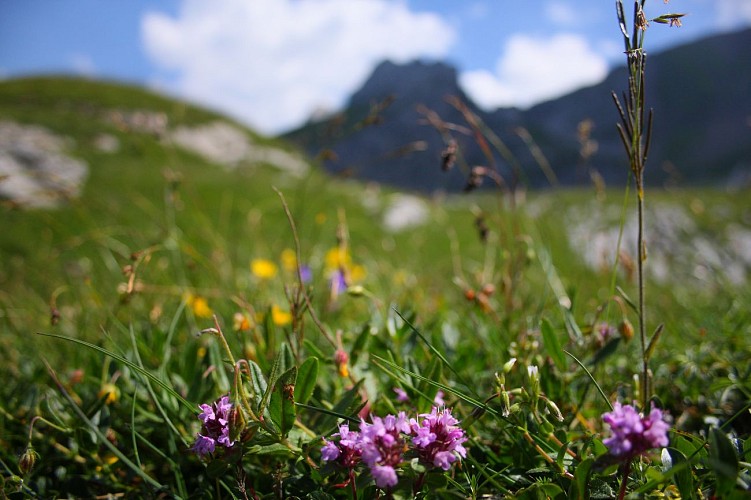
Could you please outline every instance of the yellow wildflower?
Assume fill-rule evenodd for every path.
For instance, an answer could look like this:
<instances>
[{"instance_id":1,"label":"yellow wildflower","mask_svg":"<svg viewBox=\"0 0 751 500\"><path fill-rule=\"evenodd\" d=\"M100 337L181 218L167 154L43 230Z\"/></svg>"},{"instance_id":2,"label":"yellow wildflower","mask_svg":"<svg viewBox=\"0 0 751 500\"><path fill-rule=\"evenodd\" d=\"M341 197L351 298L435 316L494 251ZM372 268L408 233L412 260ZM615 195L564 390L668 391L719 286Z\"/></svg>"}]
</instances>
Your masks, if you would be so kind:
<instances>
[{"instance_id":1,"label":"yellow wildflower","mask_svg":"<svg viewBox=\"0 0 751 500\"><path fill-rule=\"evenodd\" d=\"M354 283L363 281L365 278L367 273L364 267L360 265L355 265L351 267L350 276L350 280Z\"/></svg>"},{"instance_id":2,"label":"yellow wildflower","mask_svg":"<svg viewBox=\"0 0 751 500\"><path fill-rule=\"evenodd\" d=\"M326 214L321 212L320 212L316 214L315 219L316 224L321 225L326 222L327 218Z\"/></svg>"},{"instance_id":3,"label":"yellow wildflower","mask_svg":"<svg viewBox=\"0 0 751 500\"><path fill-rule=\"evenodd\" d=\"M209 318L213 315L213 311L209 306L205 298L192 294L188 294L186 298L186 303L191 309L194 315L199 318Z\"/></svg>"},{"instance_id":4,"label":"yellow wildflower","mask_svg":"<svg viewBox=\"0 0 751 500\"><path fill-rule=\"evenodd\" d=\"M295 272L297 267L297 260L295 251L291 249L287 248L282 251L280 258L283 267L285 271L290 272Z\"/></svg>"},{"instance_id":5,"label":"yellow wildflower","mask_svg":"<svg viewBox=\"0 0 751 500\"><path fill-rule=\"evenodd\" d=\"M272 320L273 323L278 326L285 326L291 323L292 317L290 312L282 310L279 306L273 305L271 310Z\"/></svg>"},{"instance_id":6,"label":"yellow wildflower","mask_svg":"<svg viewBox=\"0 0 751 500\"><path fill-rule=\"evenodd\" d=\"M278 270L276 264L269 260L265 259L253 259L251 263L251 271L253 275L260 279L271 279L275 277Z\"/></svg>"},{"instance_id":7,"label":"yellow wildflower","mask_svg":"<svg viewBox=\"0 0 751 500\"><path fill-rule=\"evenodd\" d=\"M327 251L325 258L325 267L329 270L334 270L347 269L351 266L352 262L349 252L346 248L334 247Z\"/></svg>"},{"instance_id":8,"label":"yellow wildflower","mask_svg":"<svg viewBox=\"0 0 751 500\"><path fill-rule=\"evenodd\" d=\"M101 398L106 396L105 404L110 404L115 402L119 399L120 391L118 387L111 383L104 383L98 394L98 397Z\"/></svg>"}]
</instances>

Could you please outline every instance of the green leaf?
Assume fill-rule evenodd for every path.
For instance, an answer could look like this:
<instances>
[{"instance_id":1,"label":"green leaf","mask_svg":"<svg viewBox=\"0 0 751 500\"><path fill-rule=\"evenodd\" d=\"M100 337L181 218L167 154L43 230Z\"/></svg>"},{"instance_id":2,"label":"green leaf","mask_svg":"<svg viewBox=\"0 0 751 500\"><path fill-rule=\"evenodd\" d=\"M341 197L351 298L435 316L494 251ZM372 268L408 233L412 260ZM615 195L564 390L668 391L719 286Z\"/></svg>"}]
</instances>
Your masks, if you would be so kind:
<instances>
[{"instance_id":1,"label":"green leaf","mask_svg":"<svg viewBox=\"0 0 751 500\"><path fill-rule=\"evenodd\" d=\"M303 362L298 372L294 396L297 403L307 403L311 397L315 388L319 367L319 362L317 357L310 357Z\"/></svg>"},{"instance_id":2,"label":"green leaf","mask_svg":"<svg viewBox=\"0 0 751 500\"><path fill-rule=\"evenodd\" d=\"M427 469L425 465L421 463L419 458L416 457L411 460L409 465L411 470L412 470L416 473L420 474L424 473L428 470Z\"/></svg>"},{"instance_id":3,"label":"green leaf","mask_svg":"<svg viewBox=\"0 0 751 500\"><path fill-rule=\"evenodd\" d=\"M254 361L248 361L250 373L251 385L253 391L254 401L256 405L260 405L261 397L266 393L268 385L262 370Z\"/></svg>"},{"instance_id":4,"label":"green leaf","mask_svg":"<svg viewBox=\"0 0 751 500\"><path fill-rule=\"evenodd\" d=\"M370 324L365 324L361 329L352 346L350 350L350 363L354 366L357 362L359 358L361 352L363 352L367 344L368 340L371 336L370 331Z\"/></svg>"},{"instance_id":5,"label":"green leaf","mask_svg":"<svg viewBox=\"0 0 751 500\"><path fill-rule=\"evenodd\" d=\"M543 318L540 325L544 344L547 349L548 353L558 369L561 371L566 371L566 360L560 342L552 325L547 318Z\"/></svg>"},{"instance_id":6,"label":"green leaf","mask_svg":"<svg viewBox=\"0 0 751 500\"><path fill-rule=\"evenodd\" d=\"M270 417L272 421L280 431L282 437L286 437L294 425L296 417L296 407L294 403L295 382L297 375L297 367L292 367L281 375L277 381L268 406Z\"/></svg>"},{"instance_id":7,"label":"green leaf","mask_svg":"<svg viewBox=\"0 0 751 500\"><path fill-rule=\"evenodd\" d=\"M656 329L652 336L650 340L647 348L645 354L646 359L650 359L656 347L658 341L664 329L664 323L661 323Z\"/></svg>"},{"instance_id":8,"label":"green leaf","mask_svg":"<svg viewBox=\"0 0 751 500\"><path fill-rule=\"evenodd\" d=\"M329 357L316 345L308 339L306 338L303 342L304 347L306 351L311 353L311 355L320 359L328 359Z\"/></svg>"},{"instance_id":9,"label":"green leaf","mask_svg":"<svg viewBox=\"0 0 751 500\"><path fill-rule=\"evenodd\" d=\"M574 475L574 481L572 485L573 490L570 495L570 498L576 498L580 500L587 500L589 497L589 482L591 475L594 462L594 458L590 457L583 460L576 468Z\"/></svg>"},{"instance_id":10,"label":"green leaf","mask_svg":"<svg viewBox=\"0 0 751 500\"><path fill-rule=\"evenodd\" d=\"M619 286L617 286L616 289L618 293L632 310L634 312L638 314L638 308L634 302L623 289Z\"/></svg>"},{"instance_id":11,"label":"green leaf","mask_svg":"<svg viewBox=\"0 0 751 500\"><path fill-rule=\"evenodd\" d=\"M673 479L680 493L682 498L692 498L695 493L694 482L689 463L685 455L675 448L669 447L667 450L672 461L672 465L670 470L674 472Z\"/></svg>"},{"instance_id":12,"label":"green leaf","mask_svg":"<svg viewBox=\"0 0 751 500\"><path fill-rule=\"evenodd\" d=\"M362 384L363 380L360 380L349 390L343 394L339 401L334 406L330 411L324 412L327 416L321 423L321 428L334 427L337 419L344 415L349 416L357 413L357 411L361 406L359 395L360 388Z\"/></svg>"},{"instance_id":13,"label":"green leaf","mask_svg":"<svg viewBox=\"0 0 751 500\"><path fill-rule=\"evenodd\" d=\"M515 494L515 498L523 499L536 500L540 499L542 500L562 497L564 494L563 490L556 484L547 482L540 482L538 483L534 483L530 486L519 491Z\"/></svg>"},{"instance_id":14,"label":"green leaf","mask_svg":"<svg viewBox=\"0 0 751 500\"><path fill-rule=\"evenodd\" d=\"M728 436L719 428L713 427L710 431L709 439L710 453L707 461L709 466L715 473L717 485L715 495L720 498L722 498L729 494L734 488L739 471L739 461L734 447Z\"/></svg>"},{"instance_id":15,"label":"green leaf","mask_svg":"<svg viewBox=\"0 0 751 500\"><path fill-rule=\"evenodd\" d=\"M206 467L206 472L208 477L212 479L216 479L224 477L230 470L231 466L230 464L223 460L211 460Z\"/></svg>"},{"instance_id":16,"label":"green leaf","mask_svg":"<svg viewBox=\"0 0 751 500\"><path fill-rule=\"evenodd\" d=\"M285 356L283 350L280 350L275 360L268 378L268 384L263 394L258 410L259 414L262 415L269 404L270 399L281 369L281 367L284 363Z\"/></svg>"},{"instance_id":17,"label":"green leaf","mask_svg":"<svg viewBox=\"0 0 751 500\"><path fill-rule=\"evenodd\" d=\"M280 362L281 364L279 370L283 373L290 369L291 367L296 366L295 358L288 344L285 342L281 344L280 355Z\"/></svg>"},{"instance_id":18,"label":"green leaf","mask_svg":"<svg viewBox=\"0 0 751 500\"><path fill-rule=\"evenodd\" d=\"M282 458L288 458L293 455L293 451L286 446L279 443L273 443L275 444L250 446L247 452L250 455L270 455Z\"/></svg>"}]
</instances>

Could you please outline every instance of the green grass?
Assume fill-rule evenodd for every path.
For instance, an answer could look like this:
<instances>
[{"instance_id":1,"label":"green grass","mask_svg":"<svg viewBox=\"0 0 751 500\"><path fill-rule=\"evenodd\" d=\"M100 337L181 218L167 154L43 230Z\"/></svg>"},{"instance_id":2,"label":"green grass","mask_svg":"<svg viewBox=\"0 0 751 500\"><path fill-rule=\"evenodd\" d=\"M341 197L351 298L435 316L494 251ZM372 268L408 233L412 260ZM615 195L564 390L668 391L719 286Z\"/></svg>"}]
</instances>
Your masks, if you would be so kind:
<instances>
[{"instance_id":1,"label":"green grass","mask_svg":"<svg viewBox=\"0 0 751 500\"><path fill-rule=\"evenodd\" d=\"M607 407L584 372L559 349L565 348L581 359L609 397L633 400L636 342L618 342L603 350L589 330L596 317L617 326L624 317L635 323L634 311L613 301L613 270L592 271L568 241L571 213L614 212L616 228L623 211L633 212L633 201L614 189L598 202L592 189L530 193L527 202L515 211L493 193L429 200L430 223L391 235L379 221L392 192L330 178L315 169L299 179L268 165L244 165L230 171L147 134L119 129L102 118L109 109L165 111L171 125L198 125L224 117L120 84L47 78L0 82L0 119L42 125L73 140L69 153L88 162L91 172L81 197L56 210L24 210L4 205L0 227L0 345L5 355L0 374L6 382L0 392L0 445L6 494L17 490L18 463L33 416L41 416L65 431L37 420L31 442L41 457L25 478L25 494L77 496L122 492L128 495L154 495L154 480L176 496L207 497L234 489L235 469L223 470L219 459L206 466L187 451L197 429L195 405L211 401L232 388L227 356L214 336L196 334L214 323L194 313L184 300L187 293L205 297L224 330L234 357L252 359L266 378L315 356L321 365L308 405L351 416L360 405L349 380L338 375L333 350L308 314L297 327L274 325L268 313L273 304L289 310L285 287L294 292L295 276L282 270L272 281L252 276L249 265L254 257L281 263L280 253L296 246L275 185L283 193L298 230L302 260L313 269L312 306L327 333L340 332L352 373L377 413L398 410L391 387L401 385L425 412L439 383L458 416L467 423L470 455L448 485L437 479L436 488L460 497L507 492L532 496L544 490L554 497L574 491L573 481L560 471L602 453L599 416ZM750 285L732 285L721 279L648 284L648 317L650 332L663 322L666 327L653 358L654 391L674 418L691 418L672 442L686 457L699 448L709 415L724 423L749 400ZM273 449L274 433L261 427L242 463L253 485L268 498L280 480L289 496L315 490L341 496L318 468L320 438L334 431L335 418L300 406L296 418L314 437L296 426L286 438L302 451ZM750 229L747 194L699 190L648 192L649 207L679 206L695 218L698 233L721 243L730 223ZM364 295L343 295L331 301L325 268L325 253L337 244L337 231L346 226L351 260L365 268ZM549 413L530 410L541 402L528 394L527 366L540 366L542 392L564 412L565 424L558 424ZM506 375L506 386L522 409L508 418L502 416L496 375L513 356L518 362ZM690 480L707 491L720 487L711 474L716 464L694 458ZM605 493L618 487L613 468L596 471L588 486ZM102 153L93 146L102 131L120 139L119 153ZM634 490L660 475L659 468L643 468L632 477ZM486 213L491 237L483 244L474 225L477 210ZM748 446L748 418L743 416L726 425ZM233 316L240 311L258 324L249 331L233 332ZM127 265L135 266L136 293L123 294ZM633 299L636 285L619 271L614 282ZM486 308L466 295L493 284ZM125 359L114 359L92 348L37 332L79 339ZM548 431L577 453L570 465ZM526 437L560 460L550 466ZM119 399L106 404L101 390L116 385ZM264 144L286 147L247 131L249 138ZM559 306L562 292L572 301L570 310ZM59 320L51 323L51 305L59 311ZM746 465L737 481L749 483ZM559 346L543 333L548 326Z\"/></svg>"}]
</instances>

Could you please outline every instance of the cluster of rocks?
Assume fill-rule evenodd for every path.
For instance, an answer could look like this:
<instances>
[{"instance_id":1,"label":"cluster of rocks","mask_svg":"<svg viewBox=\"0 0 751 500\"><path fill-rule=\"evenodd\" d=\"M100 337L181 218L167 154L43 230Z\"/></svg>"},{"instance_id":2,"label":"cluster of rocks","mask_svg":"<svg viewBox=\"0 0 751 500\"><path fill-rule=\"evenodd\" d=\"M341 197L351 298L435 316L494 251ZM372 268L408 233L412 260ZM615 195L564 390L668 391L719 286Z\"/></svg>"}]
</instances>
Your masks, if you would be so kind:
<instances>
[{"instance_id":1,"label":"cluster of rocks","mask_svg":"<svg viewBox=\"0 0 751 500\"><path fill-rule=\"evenodd\" d=\"M751 229L744 224L732 223L711 234L698 226L691 212L680 206L660 202L648 208L645 231L647 250L646 266L650 281L666 284L696 280L707 285L707 290L726 284L741 286L745 284L751 271ZM567 233L570 245L592 269L609 272L614 264L620 238L620 270L634 279L637 246L636 237L638 228L635 214L631 214L626 220L621 231L619 209L613 207L607 210L588 206L568 211L566 218ZM727 220L720 207L713 207L717 220Z\"/></svg>"},{"instance_id":2,"label":"cluster of rocks","mask_svg":"<svg viewBox=\"0 0 751 500\"><path fill-rule=\"evenodd\" d=\"M301 176L307 172L308 164L300 157L284 150L251 142L245 132L225 122L219 121L193 127L181 126L174 129L168 136L171 141L182 148L194 152L211 162L232 168L242 164L269 164L294 175Z\"/></svg>"},{"instance_id":3,"label":"cluster of rocks","mask_svg":"<svg viewBox=\"0 0 751 500\"><path fill-rule=\"evenodd\" d=\"M40 208L52 208L67 200L78 197L88 174L88 165L84 161L70 156L69 152L75 145L71 139L60 136L40 126L25 125L3 120L0 124L0 198L17 206ZM246 132L221 120L193 127L183 126L170 128L167 114L144 110L109 110L102 115L102 121L125 133L151 134L167 145L173 145L197 154L210 162L231 168L241 165L260 164L271 165L296 177L306 173L309 167L303 158L285 150L252 142ZM93 145L100 152L114 154L120 150L120 139L115 135L104 131L94 138Z\"/></svg>"},{"instance_id":4,"label":"cluster of rocks","mask_svg":"<svg viewBox=\"0 0 751 500\"><path fill-rule=\"evenodd\" d=\"M42 127L33 125L23 125L8 121L0 121L0 198L4 198L17 205L38 208L51 208L66 200L77 197L88 174L87 163L69 156L66 152L72 145L69 140L59 136Z\"/></svg>"}]
</instances>

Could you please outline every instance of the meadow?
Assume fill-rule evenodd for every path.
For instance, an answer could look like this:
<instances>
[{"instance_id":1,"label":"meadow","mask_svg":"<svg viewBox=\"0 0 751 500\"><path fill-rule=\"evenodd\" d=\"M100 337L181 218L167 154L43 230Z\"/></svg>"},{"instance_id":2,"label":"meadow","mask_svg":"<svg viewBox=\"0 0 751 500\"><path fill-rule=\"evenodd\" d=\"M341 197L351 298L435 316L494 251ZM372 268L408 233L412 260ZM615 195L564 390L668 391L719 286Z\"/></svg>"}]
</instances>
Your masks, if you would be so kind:
<instances>
[{"instance_id":1,"label":"meadow","mask_svg":"<svg viewBox=\"0 0 751 500\"><path fill-rule=\"evenodd\" d=\"M68 150L91 166L82 192L53 209L29 209L5 202L0 221L0 342L4 361L0 367L0 491L3 498L615 498L746 498L750 488L751 421L749 240L751 219L747 190L644 188L646 237L643 281L638 276L638 222L634 219L639 187L507 193L491 190L426 198L327 176L317 169L290 172L264 160L222 166L176 143L173 136L110 118L145 111L165 117L169 130L221 122L243 130L252 145L292 153L285 144L259 136L216 114L120 84L58 78L0 81L0 120L41 126L69 138ZM406 200L422 214L404 228L383 223ZM116 149L101 148L102 133L116 140ZM639 338L643 321L648 343Z\"/></svg>"}]
</instances>

